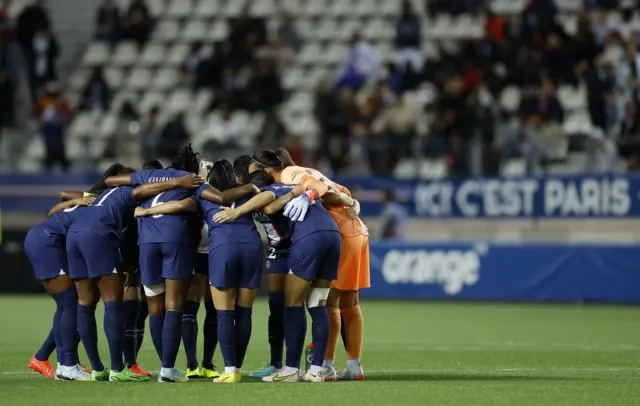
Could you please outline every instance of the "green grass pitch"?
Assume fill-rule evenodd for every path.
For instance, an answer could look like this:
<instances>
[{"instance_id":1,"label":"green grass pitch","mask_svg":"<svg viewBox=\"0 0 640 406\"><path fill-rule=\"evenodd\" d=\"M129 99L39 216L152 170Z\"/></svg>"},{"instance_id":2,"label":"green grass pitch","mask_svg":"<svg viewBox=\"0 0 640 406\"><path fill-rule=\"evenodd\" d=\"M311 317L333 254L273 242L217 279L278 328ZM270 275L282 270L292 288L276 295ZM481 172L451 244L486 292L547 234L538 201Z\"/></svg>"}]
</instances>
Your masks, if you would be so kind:
<instances>
[{"instance_id":1,"label":"green grass pitch","mask_svg":"<svg viewBox=\"0 0 640 406\"><path fill-rule=\"evenodd\" d=\"M363 306L366 328L363 362L368 381L315 384L267 384L246 378L238 385L213 385L209 380L170 385L153 382L141 384L85 383L47 380L36 374L27 372L26 364L47 334L54 305L50 298L43 296L0 296L0 405L204 405L380 405L563 405L640 405L640 307L552 305L537 305L364 301ZM244 370L257 369L269 357L266 330L267 311L266 301L259 301L255 307L253 335ZM159 364L148 335L141 351L140 363L147 369L157 372ZM103 334L100 339L102 360L109 362L106 341ZM336 365L341 366L346 362L341 347ZM178 366L184 368L184 355L181 349ZM102 312L98 316L99 331L102 325ZM220 364L218 351L215 360Z\"/></svg>"}]
</instances>

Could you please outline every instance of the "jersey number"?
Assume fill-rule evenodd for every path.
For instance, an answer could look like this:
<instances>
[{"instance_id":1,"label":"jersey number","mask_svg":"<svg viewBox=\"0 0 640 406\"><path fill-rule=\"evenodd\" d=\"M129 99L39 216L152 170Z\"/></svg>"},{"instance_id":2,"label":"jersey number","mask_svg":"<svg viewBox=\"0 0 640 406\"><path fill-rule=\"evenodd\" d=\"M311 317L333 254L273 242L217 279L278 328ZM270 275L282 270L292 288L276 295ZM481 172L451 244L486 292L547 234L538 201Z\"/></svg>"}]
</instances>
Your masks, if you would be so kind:
<instances>
[{"instance_id":1,"label":"jersey number","mask_svg":"<svg viewBox=\"0 0 640 406\"><path fill-rule=\"evenodd\" d=\"M105 195L102 198L98 203L93 206L97 207L101 207L107 198L116 191L119 187L116 187L112 189Z\"/></svg>"},{"instance_id":2,"label":"jersey number","mask_svg":"<svg viewBox=\"0 0 640 406\"><path fill-rule=\"evenodd\" d=\"M275 259L277 258L276 253L276 248L274 247L268 247L267 251L268 251L267 259Z\"/></svg>"},{"instance_id":3,"label":"jersey number","mask_svg":"<svg viewBox=\"0 0 640 406\"><path fill-rule=\"evenodd\" d=\"M155 196L152 202L151 207L154 207L164 203L162 202L160 202L159 199L160 197L164 192ZM159 215L154 215L151 217L155 218L159 218L163 216L162 214L157 214Z\"/></svg>"}]
</instances>

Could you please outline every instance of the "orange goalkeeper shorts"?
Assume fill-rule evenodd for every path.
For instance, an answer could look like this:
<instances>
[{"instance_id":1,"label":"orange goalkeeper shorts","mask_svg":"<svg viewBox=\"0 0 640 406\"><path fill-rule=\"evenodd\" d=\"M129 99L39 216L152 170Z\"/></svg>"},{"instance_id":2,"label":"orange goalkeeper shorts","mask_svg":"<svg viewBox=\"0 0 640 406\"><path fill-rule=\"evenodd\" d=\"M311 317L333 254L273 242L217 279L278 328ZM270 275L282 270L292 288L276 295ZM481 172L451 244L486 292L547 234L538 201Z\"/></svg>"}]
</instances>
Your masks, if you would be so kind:
<instances>
[{"instance_id":1,"label":"orange goalkeeper shorts","mask_svg":"<svg viewBox=\"0 0 640 406\"><path fill-rule=\"evenodd\" d=\"M355 291L370 287L370 272L369 241L368 236L359 234L351 237L342 237L342 250L339 263L338 275L338 279L333 282L332 287L346 291Z\"/></svg>"}]
</instances>

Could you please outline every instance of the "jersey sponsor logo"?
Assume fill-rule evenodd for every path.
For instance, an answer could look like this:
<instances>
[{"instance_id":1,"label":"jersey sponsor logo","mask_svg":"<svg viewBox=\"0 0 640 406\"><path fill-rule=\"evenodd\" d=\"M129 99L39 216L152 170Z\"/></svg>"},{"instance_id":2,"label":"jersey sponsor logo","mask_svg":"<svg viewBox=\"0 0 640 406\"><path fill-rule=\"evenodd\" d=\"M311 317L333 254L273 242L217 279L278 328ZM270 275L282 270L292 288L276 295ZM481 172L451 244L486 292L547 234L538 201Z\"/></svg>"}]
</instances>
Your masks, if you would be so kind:
<instances>
[{"instance_id":1,"label":"jersey sponsor logo","mask_svg":"<svg viewBox=\"0 0 640 406\"><path fill-rule=\"evenodd\" d=\"M487 253L488 247L484 245L479 245L470 250L389 250L384 257L382 267L382 275L386 282L393 285L398 284L423 285L441 285L445 293L449 295L456 295L466 286L474 286L480 278L481 258Z\"/></svg>"}]
</instances>

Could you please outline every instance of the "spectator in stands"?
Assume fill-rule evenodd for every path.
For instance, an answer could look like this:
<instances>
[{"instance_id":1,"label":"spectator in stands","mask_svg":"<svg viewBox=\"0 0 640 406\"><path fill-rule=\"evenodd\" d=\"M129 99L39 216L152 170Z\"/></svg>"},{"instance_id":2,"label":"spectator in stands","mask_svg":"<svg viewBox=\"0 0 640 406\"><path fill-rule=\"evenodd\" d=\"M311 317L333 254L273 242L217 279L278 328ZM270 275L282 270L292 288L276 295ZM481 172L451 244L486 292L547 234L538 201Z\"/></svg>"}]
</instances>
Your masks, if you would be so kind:
<instances>
[{"instance_id":1,"label":"spectator in stands","mask_svg":"<svg viewBox=\"0 0 640 406\"><path fill-rule=\"evenodd\" d=\"M96 39L113 43L117 42L119 38L122 22L119 8L115 1L116 0L104 0L96 12L96 19L95 23L96 27L96 31L95 35Z\"/></svg>"},{"instance_id":2,"label":"spectator in stands","mask_svg":"<svg viewBox=\"0 0 640 406\"><path fill-rule=\"evenodd\" d=\"M294 23L294 20L290 13L286 11L282 11L280 15L280 19L281 21L277 31L277 35L278 41L286 46L296 53L299 52L303 45L303 41L298 33Z\"/></svg>"},{"instance_id":3,"label":"spectator in stands","mask_svg":"<svg viewBox=\"0 0 640 406\"><path fill-rule=\"evenodd\" d=\"M198 83L198 76L202 59L200 55L203 43L199 42L196 42L192 44L190 51L181 68L181 84L186 87L193 88L197 87Z\"/></svg>"},{"instance_id":4,"label":"spectator in stands","mask_svg":"<svg viewBox=\"0 0 640 406\"><path fill-rule=\"evenodd\" d=\"M630 7L622 9L621 15L622 19L621 23L617 26L617 30L621 37L626 41L637 34L640 30L640 22L634 14L634 10Z\"/></svg>"},{"instance_id":5,"label":"spectator in stands","mask_svg":"<svg viewBox=\"0 0 640 406\"><path fill-rule=\"evenodd\" d=\"M36 116L39 122L46 150L45 165L46 169L50 170L58 163L63 170L69 169L69 162L66 156L66 134L67 128L71 120L72 112L69 104L61 94L57 83L51 82L46 85L46 92L40 99L37 105L36 112Z\"/></svg>"},{"instance_id":6,"label":"spectator in stands","mask_svg":"<svg viewBox=\"0 0 640 406\"><path fill-rule=\"evenodd\" d=\"M142 157L145 162L158 157L158 145L160 141L160 131L159 114L160 110L158 106L153 106L149 111L146 117L142 121L140 129L140 142L142 153Z\"/></svg>"},{"instance_id":7,"label":"spectator in stands","mask_svg":"<svg viewBox=\"0 0 640 406\"><path fill-rule=\"evenodd\" d=\"M254 17L251 13L251 3L246 3L243 8L239 17L230 20L230 30L229 41L230 45L229 60L238 68L247 64L252 61L255 50L266 43L267 35L266 24L263 18Z\"/></svg>"},{"instance_id":8,"label":"spectator in stands","mask_svg":"<svg viewBox=\"0 0 640 406\"><path fill-rule=\"evenodd\" d=\"M395 41L396 55L395 57L396 65L400 71L404 71L408 67L417 73L422 67L422 56L420 46L422 41L421 34L421 22L419 17L415 12L411 0L403 0L401 12L396 21L396 36Z\"/></svg>"},{"instance_id":9,"label":"spectator in stands","mask_svg":"<svg viewBox=\"0 0 640 406\"><path fill-rule=\"evenodd\" d=\"M405 226L409 216L405 207L397 201L396 197L391 189L383 190L382 199L383 208L382 210L380 222L381 225L379 235L380 239L404 239L406 233Z\"/></svg>"},{"instance_id":10,"label":"spectator in stands","mask_svg":"<svg viewBox=\"0 0 640 406\"><path fill-rule=\"evenodd\" d=\"M80 104L80 110L91 110L108 111L111 100L112 94L108 84L104 76L102 67L95 67L91 77L83 90L82 97Z\"/></svg>"},{"instance_id":11,"label":"spectator in stands","mask_svg":"<svg viewBox=\"0 0 640 406\"><path fill-rule=\"evenodd\" d=\"M204 132L206 139L204 149L218 152L222 149L227 148L239 148L239 144L238 140L239 132L235 124L231 119L231 112L227 103L222 103L218 109L212 108L208 116Z\"/></svg>"},{"instance_id":12,"label":"spectator in stands","mask_svg":"<svg viewBox=\"0 0 640 406\"><path fill-rule=\"evenodd\" d=\"M610 122L607 111L607 106L610 104L615 84L615 79L612 64L603 55L599 55L595 60L594 67L588 70L585 77L587 89L587 97L589 114L593 125L602 129L609 129Z\"/></svg>"},{"instance_id":13,"label":"spectator in stands","mask_svg":"<svg viewBox=\"0 0 640 406\"><path fill-rule=\"evenodd\" d=\"M151 33L153 26L153 20L149 10L144 0L133 0L124 19L123 28L123 38L137 43L141 47L146 43Z\"/></svg>"},{"instance_id":14,"label":"spectator in stands","mask_svg":"<svg viewBox=\"0 0 640 406\"><path fill-rule=\"evenodd\" d=\"M32 98L34 101L39 98L46 83L57 80L56 61L60 52L58 42L53 33L48 29L41 29L35 33L31 47L25 50L29 71L30 83Z\"/></svg>"},{"instance_id":15,"label":"spectator in stands","mask_svg":"<svg viewBox=\"0 0 640 406\"><path fill-rule=\"evenodd\" d=\"M276 71L275 62L271 60L261 60L255 64L245 90L246 95L245 102L246 107L251 111L263 111L271 109L284 101L284 90L281 84L280 78Z\"/></svg>"},{"instance_id":16,"label":"spectator in stands","mask_svg":"<svg viewBox=\"0 0 640 406\"><path fill-rule=\"evenodd\" d=\"M191 137L186 128L185 123L185 115L183 112L179 112L166 124L161 133L157 150L159 158L171 158L177 155L181 147L188 143Z\"/></svg>"},{"instance_id":17,"label":"spectator in stands","mask_svg":"<svg viewBox=\"0 0 640 406\"><path fill-rule=\"evenodd\" d=\"M616 172L620 169L616 143L615 140L599 128L595 127L589 135L587 146L587 159L584 171L588 173L609 173Z\"/></svg>"},{"instance_id":18,"label":"spectator in stands","mask_svg":"<svg viewBox=\"0 0 640 406\"><path fill-rule=\"evenodd\" d=\"M336 83L336 87L349 86L357 90L366 84L374 81L377 77L380 66L380 59L374 48L367 42L363 39L359 32L355 32L348 41L347 55L342 63Z\"/></svg>"},{"instance_id":19,"label":"spectator in stands","mask_svg":"<svg viewBox=\"0 0 640 406\"><path fill-rule=\"evenodd\" d=\"M51 29L51 23L47 12L44 6L44 0L32 0L30 5L25 7L17 18L17 34L18 40L24 51L26 54L33 46L33 40L35 35L38 31Z\"/></svg>"},{"instance_id":20,"label":"spectator in stands","mask_svg":"<svg viewBox=\"0 0 640 406\"><path fill-rule=\"evenodd\" d=\"M20 72L22 68L21 57L20 51L17 45L9 39L9 33L5 31L0 33L0 137L1 139L3 129L15 122L15 107L14 98L18 83Z\"/></svg>"}]
</instances>

